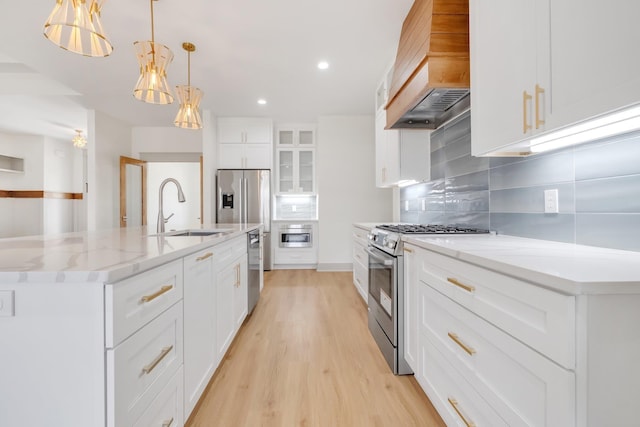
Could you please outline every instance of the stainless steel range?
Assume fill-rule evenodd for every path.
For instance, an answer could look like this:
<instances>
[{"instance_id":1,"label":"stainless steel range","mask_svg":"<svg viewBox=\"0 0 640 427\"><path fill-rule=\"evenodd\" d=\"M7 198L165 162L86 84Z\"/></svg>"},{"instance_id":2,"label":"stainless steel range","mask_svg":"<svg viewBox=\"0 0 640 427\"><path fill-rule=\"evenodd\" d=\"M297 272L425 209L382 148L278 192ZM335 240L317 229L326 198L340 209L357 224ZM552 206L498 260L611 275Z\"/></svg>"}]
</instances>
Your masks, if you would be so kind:
<instances>
[{"instance_id":1,"label":"stainless steel range","mask_svg":"<svg viewBox=\"0 0 640 427\"><path fill-rule=\"evenodd\" d=\"M486 234L488 230L456 226L413 224L384 224L373 228L369 235L369 245L367 249L369 256L369 287L368 298L369 314L368 319L369 329L395 375L413 374L404 357L404 335L403 282L404 278L402 254L403 250L402 235L443 234L449 235L472 234Z\"/></svg>"}]
</instances>

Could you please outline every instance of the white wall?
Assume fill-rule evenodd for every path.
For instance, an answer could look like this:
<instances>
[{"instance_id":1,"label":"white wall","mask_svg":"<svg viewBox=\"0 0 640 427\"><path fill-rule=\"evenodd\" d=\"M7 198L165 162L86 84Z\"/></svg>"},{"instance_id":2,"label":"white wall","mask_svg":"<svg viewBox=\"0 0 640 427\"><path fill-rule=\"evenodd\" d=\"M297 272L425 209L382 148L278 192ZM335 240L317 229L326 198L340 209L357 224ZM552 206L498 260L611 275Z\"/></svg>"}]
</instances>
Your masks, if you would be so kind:
<instances>
[{"instance_id":1,"label":"white wall","mask_svg":"<svg viewBox=\"0 0 640 427\"><path fill-rule=\"evenodd\" d=\"M89 126L87 147L88 153L88 178L89 190L87 194L87 229L93 230L119 227L119 160L120 156L131 156L132 136L132 129L130 125L115 119L103 113L94 110L88 113Z\"/></svg>"},{"instance_id":2,"label":"white wall","mask_svg":"<svg viewBox=\"0 0 640 427\"><path fill-rule=\"evenodd\" d=\"M184 129L173 126L171 127L134 127L132 130L132 152L133 156L139 158L140 153L202 153L202 148L203 130L198 130Z\"/></svg>"},{"instance_id":3,"label":"white wall","mask_svg":"<svg viewBox=\"0 0 640 427\"><path fill-rule=\"evenodd\" d=\"M354 222L389 222L393 215L392 190L375 188L375 164L374 115L369 116L324 116L319 118L317 141L317 173L319 200L319 235L318 270L351 269L352 261L352 227Z\"/></svg>"}]
</instances>

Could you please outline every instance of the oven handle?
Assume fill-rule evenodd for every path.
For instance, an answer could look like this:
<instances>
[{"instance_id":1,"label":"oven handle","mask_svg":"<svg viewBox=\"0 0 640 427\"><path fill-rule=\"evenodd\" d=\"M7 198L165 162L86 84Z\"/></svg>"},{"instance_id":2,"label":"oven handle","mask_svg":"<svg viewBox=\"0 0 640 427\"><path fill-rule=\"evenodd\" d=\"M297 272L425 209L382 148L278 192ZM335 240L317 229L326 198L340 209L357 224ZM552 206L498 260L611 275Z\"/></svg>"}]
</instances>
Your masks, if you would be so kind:
<instances>
[{"instance_id":1,"label":"oven handle","mask_svg":"<svg viewBox=\"0 0 640 427\"><path fill-rule=\"evenodd\" d=\"M384 265L388 266L392 266L394 261L393 259L388 259L390 258L383 257L374 252L369 248L366 249L366 250L370 256L377 260L381 261Z\"/></svg>"}]
</instances>

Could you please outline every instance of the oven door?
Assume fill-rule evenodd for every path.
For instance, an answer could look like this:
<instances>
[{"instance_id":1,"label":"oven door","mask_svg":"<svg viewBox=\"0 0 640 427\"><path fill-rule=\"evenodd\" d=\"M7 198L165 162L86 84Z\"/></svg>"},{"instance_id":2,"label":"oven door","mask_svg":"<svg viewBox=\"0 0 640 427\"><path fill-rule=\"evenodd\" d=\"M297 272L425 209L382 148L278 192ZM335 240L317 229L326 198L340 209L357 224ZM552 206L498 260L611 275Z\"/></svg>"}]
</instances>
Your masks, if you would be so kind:
<instances>
[{"instance_id":1,"label":"oven door","mask_svg":"<svg viewBox=\"0 0 640 427\"><path fill-rule=\"evenodd\" d=\"M384 332L394 348L397 344L396 329L396 323L398 271L398 258L388 254L371 246L367 248L368 255L369 277L369 288L368 303L371 313Z\"/></svg>"}]
</instances>

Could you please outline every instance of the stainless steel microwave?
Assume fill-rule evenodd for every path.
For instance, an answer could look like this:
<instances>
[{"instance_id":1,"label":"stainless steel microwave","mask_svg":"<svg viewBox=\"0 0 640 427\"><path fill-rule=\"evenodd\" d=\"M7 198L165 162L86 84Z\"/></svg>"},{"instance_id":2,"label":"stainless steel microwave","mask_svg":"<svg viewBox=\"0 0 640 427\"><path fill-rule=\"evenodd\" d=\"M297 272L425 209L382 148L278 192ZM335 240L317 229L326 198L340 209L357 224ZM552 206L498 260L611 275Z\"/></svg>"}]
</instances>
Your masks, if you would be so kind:
<instances>
[{"instance_id":1,"label":"stainless steel microwave","mask_svg":"<svg viewBox=\"0 0 640 427\"><path fill-rule=\"evenodd\" d=\"M279 230L279 247L284 248L309 248L313 246L313 228L311 224L290 224L288 225L282 225Z\"/></svg>"}]
</instances>

